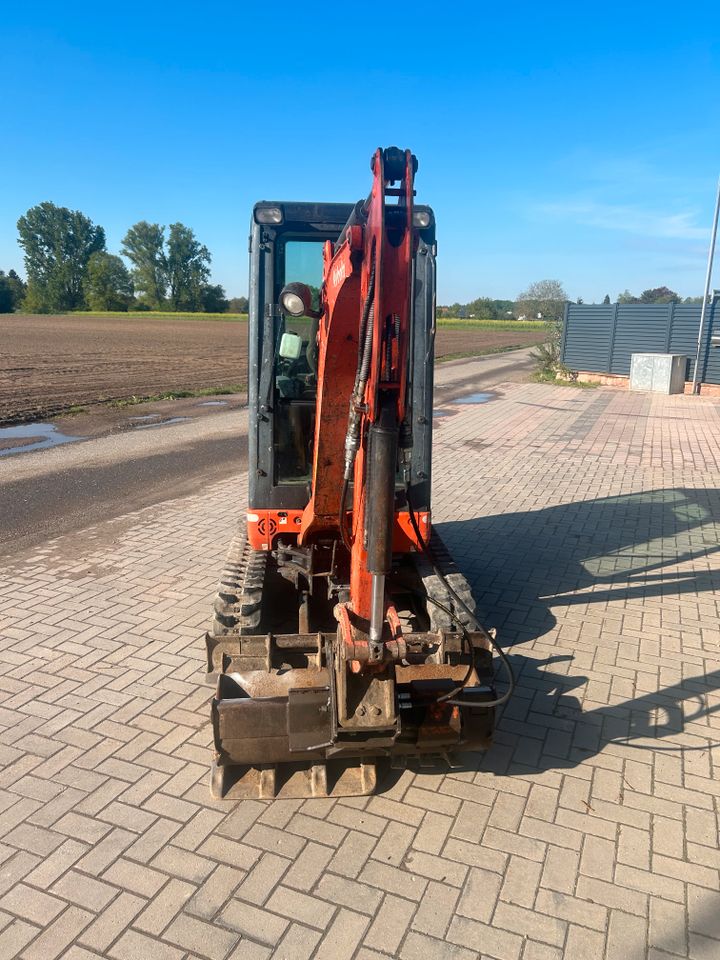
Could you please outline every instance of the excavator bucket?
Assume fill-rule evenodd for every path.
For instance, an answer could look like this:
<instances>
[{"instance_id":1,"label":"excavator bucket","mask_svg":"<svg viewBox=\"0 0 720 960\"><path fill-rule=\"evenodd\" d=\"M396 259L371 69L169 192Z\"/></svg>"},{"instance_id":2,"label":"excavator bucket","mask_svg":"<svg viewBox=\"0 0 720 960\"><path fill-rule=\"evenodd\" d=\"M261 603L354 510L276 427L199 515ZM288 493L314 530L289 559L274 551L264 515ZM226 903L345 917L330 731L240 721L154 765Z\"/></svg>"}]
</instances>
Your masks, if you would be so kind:
<instances>
[{"instance_id":1,"label":"excavator bucket","mask_svg":"<svg viewBox=\"0 0 720 960\"><path fill-rule=\"evenodd\" d=\"M342 696L344 664L335 663L336 631L297 634L248 632L278 617L272 598L276 594L277 562L272 556L256 557L241 533L233 542L218 593L212 630L206 635L207 679L215 684L212 712L214 755L211 773L211 792L215 799L333 797L373 794L387 771L417 757L429 762L451 763L454 754L487 749L491 741L494 710L484 705L495 700L490 642L484 631L454 631L442 629L448 623L429 622L431 629L404 633L405 657L375 670L370 682L353 673ZM435 547L451 581L469 598L469 587L435 540ZM426 572L425 588L439 589L418 558L416 574L419 581ZM447 703L440 698L461 688L462 704Z\"/></svg>"}]
</instances>

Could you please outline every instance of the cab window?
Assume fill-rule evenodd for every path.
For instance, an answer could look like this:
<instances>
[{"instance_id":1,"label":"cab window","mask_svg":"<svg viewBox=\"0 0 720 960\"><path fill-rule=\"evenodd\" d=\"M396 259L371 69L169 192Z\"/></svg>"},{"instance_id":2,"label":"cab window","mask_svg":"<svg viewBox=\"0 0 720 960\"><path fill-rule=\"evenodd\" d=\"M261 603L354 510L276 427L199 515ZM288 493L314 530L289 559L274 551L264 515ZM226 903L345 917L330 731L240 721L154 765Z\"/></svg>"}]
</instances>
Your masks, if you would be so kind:
<instances>
[{"instance_id":1,"label":"cab window","mask_svg":"<svg viewBox=\"0 0 720 960\"><path fill-rule=\"evenodd\" d=\"M278 318L275 333L274 368L274 438L276 483L308 482L311 475L315 420L315 406L317 386L317 339L318 321L312 318L283 316ZM279 289L286 283L294 281L306 283L313 293L313 308L318 310L323 271L322 240L287 240L284 246L284 264Z\"/></svg>"}]
</instances>

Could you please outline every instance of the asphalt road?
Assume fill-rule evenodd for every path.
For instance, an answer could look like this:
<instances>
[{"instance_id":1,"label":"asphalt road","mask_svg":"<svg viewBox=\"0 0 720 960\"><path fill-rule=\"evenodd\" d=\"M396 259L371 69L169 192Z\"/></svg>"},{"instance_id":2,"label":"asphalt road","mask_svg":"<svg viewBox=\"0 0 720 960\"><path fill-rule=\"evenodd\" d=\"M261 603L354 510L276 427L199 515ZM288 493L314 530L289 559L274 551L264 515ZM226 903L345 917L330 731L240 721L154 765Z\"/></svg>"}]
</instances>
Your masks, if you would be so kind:
<instances>
[{"instance_id":1,"label":"asphalt road","mask_svg":"<svg viewBox=\"0 0 720 960\"><path fill-rule=\"evenodd\" d=\"M17 454L0 458L0 558L10 558L60 535L85 528L158 503L197 493L211 484L244 472L247 468L247 410L221 411L198 419L142 431L118 433L38 451ZM503 382L528 380L532 367L528 348L519 351L441 363L436 369L435 408L467 393L484 390Z\"/></svg>"}]
</instances>

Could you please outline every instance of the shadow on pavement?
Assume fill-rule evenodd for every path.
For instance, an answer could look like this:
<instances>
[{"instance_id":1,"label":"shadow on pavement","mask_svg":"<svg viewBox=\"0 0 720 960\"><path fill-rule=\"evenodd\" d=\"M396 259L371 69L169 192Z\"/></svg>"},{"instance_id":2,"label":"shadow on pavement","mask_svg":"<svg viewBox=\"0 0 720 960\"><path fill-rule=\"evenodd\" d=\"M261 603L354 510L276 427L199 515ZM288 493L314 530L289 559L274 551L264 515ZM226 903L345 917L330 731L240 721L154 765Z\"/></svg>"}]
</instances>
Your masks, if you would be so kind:
<instances>
[{"instance_id":1,"label":"shadow on pavement","mask_svg":"<svg viewBox=\"0 0 720 960\"><path fill-rule=\"evenodd\" d=\"M677 570L678 566L720 551L720 489L669 488L570 503L528 511L503 513L467 520L438 523L440 534L470 582L486 627L496 627L505 647L536 639L556 626L551 606L594 605L617 601L713 591L720 587L720 571Z\"/></svg>"},{"instance_id":2,"label":"shadow on pavement","mask_svg":"<svg viewBox=\"0 0 720 960\"><path fill-rule=\"evenodd\" d=\"M654 751L708 750L708 740L697 730L687 733L687 725L720 710L720 670L687 678L662 689L583 712L575 692L586 686L587 676L567 675L572 653L541 659L520 653L519 645L539 639L559 625L553 610L585 604L591 622L600 618L609 602L710 594L720 588L720 570L687 568L720 551L720 489L668 488L438 524L440 534L471 583L483 624L498 629L498 639L509 653L517 679L517 691L500 718L494 747L481 759L479 769L504 774L573 767L611 742ZM565 640L560 632L560 646L566 650L573 647L572 631ZM664 748L658 741L676 738Z\"/></svg>"}]
</instances>

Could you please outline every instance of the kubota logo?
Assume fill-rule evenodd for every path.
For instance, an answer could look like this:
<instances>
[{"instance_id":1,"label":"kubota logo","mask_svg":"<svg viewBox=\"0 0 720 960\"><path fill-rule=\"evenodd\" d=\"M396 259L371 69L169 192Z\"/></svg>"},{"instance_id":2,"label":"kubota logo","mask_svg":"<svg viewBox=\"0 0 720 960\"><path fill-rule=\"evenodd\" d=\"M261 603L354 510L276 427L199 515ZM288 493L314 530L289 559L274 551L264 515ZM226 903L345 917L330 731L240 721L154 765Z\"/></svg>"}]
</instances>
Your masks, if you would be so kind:
<instances>
[{"instance_id":1,"label":"kubota logo","mask_svg":"<svg viewBox=\"0 0 720 960\"><path fill-rule=\"evenodd\" d=\"M346 266L344 262L335 267L332 272L332 278L333 286L336 287L345 279L346 275Z\"/></svg>"}]
</instances>

